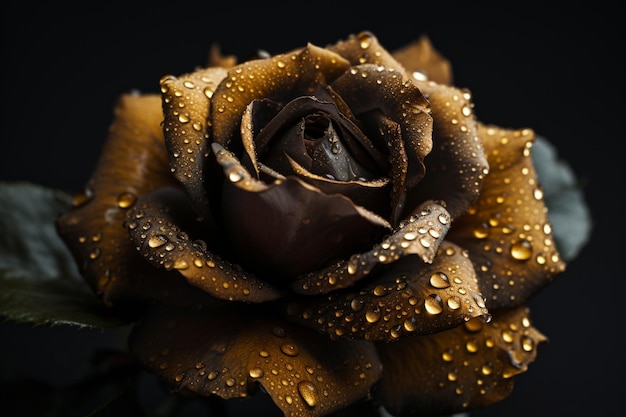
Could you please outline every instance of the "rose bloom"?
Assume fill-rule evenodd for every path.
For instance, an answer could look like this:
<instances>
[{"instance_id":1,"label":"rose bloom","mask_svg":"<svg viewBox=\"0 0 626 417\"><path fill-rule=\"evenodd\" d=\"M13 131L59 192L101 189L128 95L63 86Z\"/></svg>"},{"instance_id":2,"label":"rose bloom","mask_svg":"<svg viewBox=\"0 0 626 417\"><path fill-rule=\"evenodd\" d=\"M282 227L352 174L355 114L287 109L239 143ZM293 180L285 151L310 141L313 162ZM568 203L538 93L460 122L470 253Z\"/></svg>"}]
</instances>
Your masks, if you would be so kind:
<instances>
[{"instance_id":1,"label":"rose bloom","mask_svg":"<svg viewBox=\"0 0 626 417\"><path fill-rule=\"evenodd\" d=\"M425 37L389 53L371 32L363 32L324 48L312 44L278 55L260 54L242 63L214 48L207 67L182 75L162 77L159 94L126 93L119 100L101 158L83 193L75 197L75 205L58 219L57 228L74 255L85 279L106 305L136 321L129 339L130 351L144 367L179 393L228 399L267 395L286 416L325 416L364 402L397 415L440 415L481 408L501 400L512 392L514 376L525 371L546 337L531 325L525 302L566 268L555 245L530 151L536 136L531 129L509 129L477 121L470 91L453 85L451 66Z\"/></svg>"}]
</instances>

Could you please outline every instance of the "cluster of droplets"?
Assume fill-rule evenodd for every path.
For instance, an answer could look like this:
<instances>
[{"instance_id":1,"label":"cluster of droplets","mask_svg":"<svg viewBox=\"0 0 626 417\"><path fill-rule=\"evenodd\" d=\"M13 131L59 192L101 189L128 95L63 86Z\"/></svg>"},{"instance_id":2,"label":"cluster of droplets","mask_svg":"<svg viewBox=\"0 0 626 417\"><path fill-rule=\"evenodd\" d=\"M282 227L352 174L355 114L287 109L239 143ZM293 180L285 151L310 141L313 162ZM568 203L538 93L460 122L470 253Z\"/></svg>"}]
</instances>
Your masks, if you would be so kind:
<instances>
[{"instance_id":1,"label":"cluster of droplets","mask_svg":"<svg viewBox=\"0 0 626 417\"><path fill-rule=\"evenodd\" d=\"M447 328L453 327L473 318L482 316L484 321L491 321L484 300L478 289L478 284L466 253L450 243L445 243L439 250L437 264L416 269L416 275L403 274L397 277L391 282L380 281L357 292L340 293L332 292L323 300L302 305L296 302L289 304L286 312L295 320L314 327L328 334L335 340L340 337L361 338L368 340L395 340L406 334L427 334ZM446 258L450 258L450 262L446 262Z\"/></svg>"},{"instance_id":2,"label":"cluster of droplets","mask_svg":"<svg viewBox=\"0 0 626 417\"><path fill-rule=\"evenodd\" d=\"M219 395L225 398L243 398L248 396L253 383L258 383L262 390L270 393L286 414L292 416L308 416L311 410L318 407L324 409L344 401L344 389L350 389L349 385L356 387L364 384L372 378L373 364L362 356L351 365L349 371L343 369L347 364L327 360L325 366L307 349L303 353L300 346L284 327L278 325L261 327L253 330L256 348L251 348L247 340L232 341L228 344L218 341L208 342L202 357L194 359L181 354L175 338L160 345L151 347L154 352L147 357L148 366L166 375L178 389L184 388L207 394ZM168 331L176 334L177 320L170 320L167 324ZM339 380L335 375L335 371L349 376L349 380ZM240 351L245 353L233 356L231 351Z\"/></svg>"},{"instance_id":3,"label":"cluster of droplets","mask_svg":"<svg viewBox=\"0 0 626 417\"><path fill-rule=\"evenodd\" d=\"M323 293L350 286L370 273L378 264L391 264L408 255L418 255L425 263L432 263L436 253L450 226L451 218L441 203L428 201L417 209L415 214L400 222L395 232L378 243L368 252L353 255L346 261L337 262L322 270L305 275L294 283L293 287L295 291L307 294Z\"/></svg>"},{"instance_id":4,"label":"cluster of droplets","mask_svg":"<svg viewBox=\"0 0 626 417\"><path fill-rule=\"evenodd\" d=\"M537 345L547 339L532 326L525 310L521 309L493 322L487 328L482 321L475 319L468 321L459 333L459 339L455 345L444 348L441 352L441 377L436 381L436 389L450 389L456 395L464 398L463 406L468 407L471 401L481 402L480 398L489 395L491 390L501 389L498 382L501 378L508 379L526 370L527 364L535 358ZM468 381L473 381L475 385L467 385Z\"/></svg>"},{"instance_id":5,"label":"cluster of droplets","mask_svg":"<svg viewBox=\"0 0 626 417\"><path fill-rule=\"evenodd\" d=\"M480 256L475 256L478 271L483 281L490 284L489 288L485 285L483 290L493 303L517 303L532 292L535 285L542 285L563 269L564 265L552 238L552 230L543 201L543 193L537 181L530 154L534 137L531 130L525 129L511 131L493 128L485 128L483 135L487 150L491 173L478 202L468 212L470 222L464 223L472 227L459 226L474 240L470 244L478 250ZM533 272L544 280L538 283L531 278Z\"/></svg>"}]
</instances>

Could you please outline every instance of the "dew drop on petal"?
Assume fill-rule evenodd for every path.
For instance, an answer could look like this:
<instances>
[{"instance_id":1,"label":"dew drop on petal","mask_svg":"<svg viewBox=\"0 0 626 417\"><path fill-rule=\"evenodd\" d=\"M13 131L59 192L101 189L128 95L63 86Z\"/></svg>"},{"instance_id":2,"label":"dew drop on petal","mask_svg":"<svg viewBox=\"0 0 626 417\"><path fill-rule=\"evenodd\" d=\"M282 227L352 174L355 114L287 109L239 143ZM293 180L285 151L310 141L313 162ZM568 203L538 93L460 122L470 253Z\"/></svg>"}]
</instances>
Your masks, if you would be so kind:
<instances>
[{"instance_id":1,"label":"dew drop on petal","mask_svg":"<svg viewBox=\"0 0 626 417\"><path fill-rule=\"evenodd\" d=\"M310 407L314 407L318 403L319 399L319 395L315 386L311 382L307 381L302 381L297 384L298 391L300 395L306 404Z\"/></svg>"},{"instance_id":2,"label":"dew drop on petal","mask_svg":"<svg viewBox=\"0 0 626 417\"><path fill-rule=\"evenodd\" d=\"M429 281L431 286L438 289L442 289L450 287L450 284L448 276L445 273L441 272L437 272L432 274Z\"/></svg>"},{"instance_id":3,"label":"dew drop on petal","mask_svg":"<svg viewBox=\"0 0 626 417\"><path fill-rule=\"evenodd\" d=\"M431 314L436 315L442 313L443 309L442 300L438 295L434 294L430 294L424 301L424 306L426 311Z\"/></svg>"},{"instance_id":4,"label":"dew drop on petal","mask_svg":"<svg viewBox=\"0 0 626 417\"><path fill-rule=\"evenodd\" d=\"M533 253L533 249L531 243L525 240L517 242L512 245L510 251L512 257L517 260L525 261L530 259Z\"/></svg>"}]
</instances>

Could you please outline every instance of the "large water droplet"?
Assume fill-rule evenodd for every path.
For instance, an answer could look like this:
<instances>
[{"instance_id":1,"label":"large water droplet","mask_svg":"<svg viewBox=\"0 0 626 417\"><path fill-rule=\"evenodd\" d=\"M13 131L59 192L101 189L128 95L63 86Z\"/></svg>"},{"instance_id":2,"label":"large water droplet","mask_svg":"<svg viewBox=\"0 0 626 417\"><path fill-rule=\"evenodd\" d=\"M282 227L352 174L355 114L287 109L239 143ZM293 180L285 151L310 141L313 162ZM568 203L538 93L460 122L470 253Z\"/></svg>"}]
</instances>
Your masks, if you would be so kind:
<instances>
[{"instance_id":1,"label":"large water droplet","mask_svg":"<svg viewBox=\"0 0 626 417\"><path fill-rule=\"evenodd\" d=\"M531 243L525 240L512 244L510 250L511 256L515 259L525 261L531 258L533 250Z\"/></svg>"},{"instance_id":2,"label":"large water droplet","mask_svg":"<svg viewBox=\"0 0 626 417\"><path fill-rule=\"evenodd\" d=\"M310 407L314 407L318 403L319 399L319 395L316 389L315 385L308 381L302 381L297 384L298 391L300 395L306 404Z\"/></svg>"},{"instance_id":3,"label":"large water droplet","mask_svg":"<svg viewBox=\"0 0 626 417\"><path fill-rule=\"evenodd\" d=\"M434 315L442 313L443 309L442 299L436 294L430 294L424 301L425 310L429 313Z\"/></svg>"}]
</instances>

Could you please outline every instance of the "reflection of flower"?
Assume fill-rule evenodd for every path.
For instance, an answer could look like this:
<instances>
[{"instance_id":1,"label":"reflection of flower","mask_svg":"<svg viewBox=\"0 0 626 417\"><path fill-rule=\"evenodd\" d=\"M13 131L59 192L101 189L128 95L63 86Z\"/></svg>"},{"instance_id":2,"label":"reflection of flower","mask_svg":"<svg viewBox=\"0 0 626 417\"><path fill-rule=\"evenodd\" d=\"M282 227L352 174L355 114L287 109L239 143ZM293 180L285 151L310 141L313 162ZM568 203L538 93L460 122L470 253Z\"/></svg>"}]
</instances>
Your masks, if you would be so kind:
<instances>
[{"instance_id":1,"label":"reflection of flower","mask_svg":"<svg viewBox=\"0 0 626 417\"><path fill-rule=\"evenodd\" d=\"M555 244L530 152L535 136L531 129L512 130L477 122L470 92L453 86L450 65L424 38L390 54L366 31L325 48L310 45L281 55L255 58L237 65L234 58L213 54L210 66L179 77L167 76L161 79L161 95L126 95L120 99L108 142L84 195L76 197L75 206L57 220L59 232L73 252L85 278L108 307L127 310L139 320L130 338L130 349L146 367L180 391L230 398L246 397L262 387L286 416L323 416L367 398L398 415L446 414L486 406L509 395L515 374L525 371L545 337L530 324L525 302L565 268Z\"/></svg>"}]
</instances>

